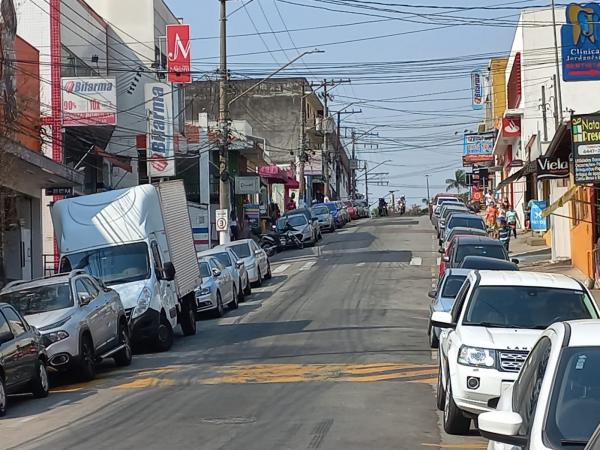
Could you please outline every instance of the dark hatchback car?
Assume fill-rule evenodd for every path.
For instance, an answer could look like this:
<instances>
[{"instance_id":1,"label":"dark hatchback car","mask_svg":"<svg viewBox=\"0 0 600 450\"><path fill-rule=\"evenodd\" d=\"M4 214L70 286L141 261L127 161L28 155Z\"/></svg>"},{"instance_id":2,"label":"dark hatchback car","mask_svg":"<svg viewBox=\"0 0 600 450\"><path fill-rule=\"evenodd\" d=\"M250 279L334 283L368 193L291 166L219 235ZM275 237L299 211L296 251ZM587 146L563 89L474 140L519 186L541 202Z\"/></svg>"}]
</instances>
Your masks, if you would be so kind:
<instances>
[{"instance_id":1,"label":"dark hatchback car","mask_svg":"<svg viewBox=\"0 0 600 450\"><path fill-rule=\"evenodd\" d=\"M33 393L34 397L38 398L47 397L49 387L46 363L47 359L40 333L28 324L22 316L11 306L0 302L0 416L5 415L7 407L7 396L12 394L27 393Z\"/></svg>"},{"instance_id":2,"label":"dark hatchback car","mask_svg":"<svg viewBox=\"0 0 600 450\"><path fill-rule=\"evenodd\" d=\"M459 268L477 270L491 270L514 271L519 271L518 260L507 261L500 259L481 256L466 256L461 264Z\"/></svg>"},{"instance_id":3,"label":"dark hatchback car","mask_svg":"<svg viewBox=\"0 0 600 450\"><path fill-rule=\"evenodd\" d=\"M456 268L460 267L466 257L471 256L480 256L507 261L509 260L508 254L503 244L499 241L487 237L477 236L457 236L450 246L447 251L447 255L443 257L446 269L451 268Z\"/></svg>"}]
</instances>

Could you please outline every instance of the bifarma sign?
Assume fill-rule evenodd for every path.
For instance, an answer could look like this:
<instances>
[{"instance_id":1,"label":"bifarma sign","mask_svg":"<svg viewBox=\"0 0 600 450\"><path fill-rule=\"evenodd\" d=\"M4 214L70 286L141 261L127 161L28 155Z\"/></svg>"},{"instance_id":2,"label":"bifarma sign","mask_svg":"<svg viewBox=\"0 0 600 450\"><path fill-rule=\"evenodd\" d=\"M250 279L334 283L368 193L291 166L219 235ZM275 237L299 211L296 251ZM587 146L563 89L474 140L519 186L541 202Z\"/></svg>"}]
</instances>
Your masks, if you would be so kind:
<instances>
[{"instance_id":1,"label":"bifarma sign","mask_svg":"<svg viewBox=\"0 0 600 450\"><path fill-rule=\"evenodd\" d=\"M61 79L62 85L63 126L67 127L80 126L114 126L117 122L117 116L116 83L115 78L85 77L65 77Z\"/></svg>"},{"instance_id":2,"label":"bifarma sign","mask_svg":"<svg viewBox=\"0 0 600 450\"><path fill-rule=\"evenodd\" d=\"M173 112L172 91L171 86L163 83L150 83L145 85L145 96L148 122L149 126L147 144L147 164L148 176L152 178L161 177L169 177L175 175L174 129L173 122Z\"/></svg>"}]
</instances>

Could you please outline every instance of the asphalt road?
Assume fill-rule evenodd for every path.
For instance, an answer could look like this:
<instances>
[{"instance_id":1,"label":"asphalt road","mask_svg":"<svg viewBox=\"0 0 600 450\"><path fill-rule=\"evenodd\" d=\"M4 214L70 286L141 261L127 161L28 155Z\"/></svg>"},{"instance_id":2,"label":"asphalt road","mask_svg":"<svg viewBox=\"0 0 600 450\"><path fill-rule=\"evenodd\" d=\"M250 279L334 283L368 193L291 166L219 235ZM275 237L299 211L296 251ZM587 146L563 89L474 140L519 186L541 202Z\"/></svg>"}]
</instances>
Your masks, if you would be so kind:
<instances>
[{"instance_id":1,"label":"asphalt road","mask_svg":"<svg viewBox=\"0 0 600 450\"><path fill-rule=\"evenodd\" d=\"M222 320L201 320L197 336L178 339L169 353L136 355L131 367L116 370L109 363L102 367L98 379L88 384L71 384L65 379L58 380L49 397L43 400L12 398L6 419L0 420L0 448L39 449L230 449L234 450L297 449L365 449L486 448L478 436L449 439L440 431L440 416L435 409L434 389L437 373L435 355L427 346L426 328L429 300L425 294L431 287L437 255L428 219L392 218L358 221L332 235L326 235L320 246L278 254L273 261L274 278L250 297L237 311L230 311Z\"/></svg>"}]
</instances>

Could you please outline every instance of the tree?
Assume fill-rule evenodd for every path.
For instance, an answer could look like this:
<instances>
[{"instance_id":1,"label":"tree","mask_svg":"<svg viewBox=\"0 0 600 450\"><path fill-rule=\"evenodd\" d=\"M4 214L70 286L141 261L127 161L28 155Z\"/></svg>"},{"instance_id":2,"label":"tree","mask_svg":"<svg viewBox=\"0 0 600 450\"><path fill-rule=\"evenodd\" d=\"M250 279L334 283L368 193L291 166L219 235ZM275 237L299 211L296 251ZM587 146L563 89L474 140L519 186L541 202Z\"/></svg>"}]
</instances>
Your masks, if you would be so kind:
<instances>
[{"instance_id":1,"label":"tree","mask_svg":"<svg viewBox=\"0 0 600 450\"><path fill-rule=\"evenodd\" d=\"M421 202L425 205L429 205L429 200L426 198L422 198Z\"/></svg>"},{"instance_id":2,"label":"tree","mask_svg":"<svg viewBox=\"0 0 600 450\"><path fill-rule=\"evenodd\" d=\"M464 170L456 170L453 178L446 179L447 186L446 191L447 192L451 190L456 190L459 194L462 188L466 187L466 174Z\"/></svg>"}]
</instances>

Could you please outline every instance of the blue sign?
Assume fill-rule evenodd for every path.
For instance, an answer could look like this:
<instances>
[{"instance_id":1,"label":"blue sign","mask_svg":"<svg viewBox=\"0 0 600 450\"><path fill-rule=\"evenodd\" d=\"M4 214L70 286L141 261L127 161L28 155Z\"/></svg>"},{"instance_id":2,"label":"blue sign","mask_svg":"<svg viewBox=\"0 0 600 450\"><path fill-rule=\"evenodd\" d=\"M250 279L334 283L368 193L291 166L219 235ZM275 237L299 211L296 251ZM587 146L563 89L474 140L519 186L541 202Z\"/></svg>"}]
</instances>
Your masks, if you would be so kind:
<instances>
[{"instance_id":1,"label":"blue sign","mask_svg":"<svg viewBox=\"0 0 600 450\"><path fill-rule=\"evenodd\" d=\"M475 110L479 110L483 109L484 105L484 99L485 95L484 90L484 78L483 74L481 70L476 70L471 73L472 95L472 108Z\"/></svg>"},{"instance_id":2,"label":"blue sign","mask_svg":"<svg viewBox=\"0 0 600 450\"><path fill-rule=\"evenodd\" d=\"M531 203L530 216L530 222L532 231L547 231L547 218L542 217L542 212L547 206L547 201L535 201Z\"/></svg>"},{"instance_id":3,"label":"blue sign","mask_svg":"<svg viewBox=\"0 0 600 450\"><path fill-rule=\"evenodd\" d=\"M562 26L561 31L563 81L579 81L600 80L600 3L576 4L567 5L566 12L566 24Z\"/></svg>"}]
</instances>

